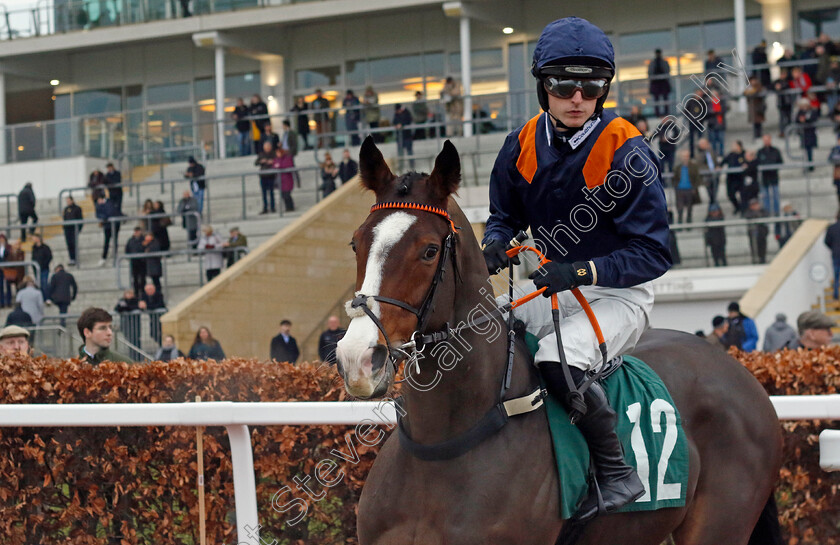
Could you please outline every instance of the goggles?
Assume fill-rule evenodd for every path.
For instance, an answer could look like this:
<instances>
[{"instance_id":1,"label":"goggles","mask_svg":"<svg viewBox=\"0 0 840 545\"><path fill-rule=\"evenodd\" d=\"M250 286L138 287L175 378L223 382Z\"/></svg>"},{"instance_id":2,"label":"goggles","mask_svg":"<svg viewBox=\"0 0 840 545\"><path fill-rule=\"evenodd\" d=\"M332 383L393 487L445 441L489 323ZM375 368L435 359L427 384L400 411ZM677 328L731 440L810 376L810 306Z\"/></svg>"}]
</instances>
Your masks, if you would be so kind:
<instances>
[{"instance_id":1,"label":"goggles","mask_svg":"<svg viewBox=\"0 0 840 545\"><path fill-rule=\"evenodd\" d=\"M556 76L548 76L543 79L543 85L547 93L559 98L567 99L572 98L577 90L580 90L583 98L590 100L600 98L606 94L608 87L608 82L603 79L593 79L579 80L563 78Z\"/></svg>"}]
</instances>

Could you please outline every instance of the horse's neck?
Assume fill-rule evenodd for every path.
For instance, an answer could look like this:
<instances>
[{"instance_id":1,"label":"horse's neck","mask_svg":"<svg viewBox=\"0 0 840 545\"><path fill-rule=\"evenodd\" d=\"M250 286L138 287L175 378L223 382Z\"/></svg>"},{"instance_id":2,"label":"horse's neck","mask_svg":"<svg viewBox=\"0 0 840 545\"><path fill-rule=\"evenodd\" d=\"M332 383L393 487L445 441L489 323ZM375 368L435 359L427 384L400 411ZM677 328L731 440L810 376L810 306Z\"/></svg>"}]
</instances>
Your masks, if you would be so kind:
<instances>
[{"instance_id":1,"label":"horse's neck","mask_svg":"<svg viewBox=\"0 0 840 545\"><path fill-rule=\"evenodd\" d=\"M507 328L502 319L498 317L474 329L466 328L455 338L426 348L424 356L419 362L421 371L413 383L426 385L418 388L407 385L403 389L412 439L422 443L433 443L449 439L473 426L498 400L507 359ZM481 286L479 282L466 280L467 285L459 286L458 297L450 324L455 327L494 309L490 285ZM515 367L515 381L510 393L517 395L528 374L527 367L520 360Z\"/></svg>"}]
</instances>

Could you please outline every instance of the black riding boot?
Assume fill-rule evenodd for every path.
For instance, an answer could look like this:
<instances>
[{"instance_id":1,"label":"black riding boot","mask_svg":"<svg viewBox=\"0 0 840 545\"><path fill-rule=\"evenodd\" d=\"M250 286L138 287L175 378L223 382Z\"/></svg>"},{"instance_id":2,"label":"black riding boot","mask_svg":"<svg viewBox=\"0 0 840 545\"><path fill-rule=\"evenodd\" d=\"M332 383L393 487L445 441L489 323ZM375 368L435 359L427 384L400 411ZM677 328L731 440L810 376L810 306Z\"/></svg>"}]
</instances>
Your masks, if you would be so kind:
<instances>
[{"instance_id":1,"label":"black riding boot","mask_svg":"<svg viewBox=\"0 0 840 545\"><path fill-rule=\"evenodd\" d=\"M576 424L587 442L595 468L595 474L606 512L613 512L642 496L644 492L644 487L635 470L625 463L621 444L616 432L617 415L610 405L600 384L596 381L591 384L584 394L584 398L587 408L586 414L579 418ZM560 362L541 362L539 366L549 391L553 395L569 410L566 397L568 390ZM597 494L589 494L573 517L577 520L586 520L598 514L598 501ZM569 367L576 385L581 384L585 378L584 372L574 367Z\"/></svg>"}]
</instances>

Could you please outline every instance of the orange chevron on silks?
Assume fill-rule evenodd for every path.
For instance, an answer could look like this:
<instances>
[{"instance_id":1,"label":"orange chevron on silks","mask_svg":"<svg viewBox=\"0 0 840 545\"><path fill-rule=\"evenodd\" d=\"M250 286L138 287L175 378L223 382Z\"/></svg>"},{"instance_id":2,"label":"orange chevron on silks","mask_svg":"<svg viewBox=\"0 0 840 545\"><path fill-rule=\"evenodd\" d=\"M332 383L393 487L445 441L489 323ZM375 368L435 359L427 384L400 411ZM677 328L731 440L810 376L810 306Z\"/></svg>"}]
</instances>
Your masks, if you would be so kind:
<instances>
[{"instance_id":1,"label":"orange chevron on silks","mask_svg":"<svg viewBox=\"0 0 840 545\"><path fill-rule=\"evenodd\" d=\"M535 134L537 126L541 113L534 117L525 124L518 136L520 147L520 153L516 165L518 170L525 180L530 184L534 178L538 165L537 160Z\"/></svg>"},{"instance_id":2,"label":"orange chevron on silks","mask_svg":"<svg viewBox=\"0 0 840 545\"><path fill-rule=\"evenodd\" d=\"M627 140L641 135L640 131L631 123L620 117L615 117L602 131L598 136L590 151L582 171L588 189L592 189L603 184L612 164L615 153Z\"/></svg>"}]
</instances>

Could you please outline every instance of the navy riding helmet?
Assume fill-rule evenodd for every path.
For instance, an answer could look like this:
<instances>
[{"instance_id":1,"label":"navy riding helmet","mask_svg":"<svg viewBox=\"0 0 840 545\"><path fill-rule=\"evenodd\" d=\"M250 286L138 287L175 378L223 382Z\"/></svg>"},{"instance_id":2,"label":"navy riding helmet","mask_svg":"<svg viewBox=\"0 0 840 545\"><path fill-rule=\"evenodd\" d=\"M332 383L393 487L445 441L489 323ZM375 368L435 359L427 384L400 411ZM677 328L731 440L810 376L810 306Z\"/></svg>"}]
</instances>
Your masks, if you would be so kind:
<instances>
[{"instance_id":1,"label":"navy riding helmet","mask_svg":"<svg viewBox=\"0 0 840 545\"><path fill-rule=\"evenodd\" d=\"M534 53L531 73L537 80L537 93L540 105L544 111L548 111L548 97L544 85L545 79L551 76L559 76L565 78L606 78L606 90L596 103L595 116L599 115L607 98L610 83L615 73L614 51L611 42L602 30L587 20L572 16L557 20L547 25L539 37Z\"/></svg>"}]
</instances>

